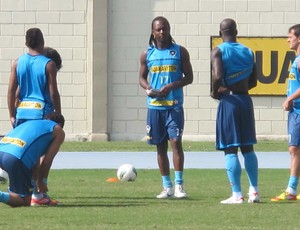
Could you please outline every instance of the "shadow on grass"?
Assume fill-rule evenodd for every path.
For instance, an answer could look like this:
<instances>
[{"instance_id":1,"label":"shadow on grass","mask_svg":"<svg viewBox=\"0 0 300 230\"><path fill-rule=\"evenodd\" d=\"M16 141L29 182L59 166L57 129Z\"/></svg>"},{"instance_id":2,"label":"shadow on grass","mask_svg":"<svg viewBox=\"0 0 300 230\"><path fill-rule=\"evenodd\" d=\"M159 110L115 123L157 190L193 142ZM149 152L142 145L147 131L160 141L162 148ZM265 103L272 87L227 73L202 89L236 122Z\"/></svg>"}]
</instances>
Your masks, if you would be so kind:
<instances>
[{"instance_id":1,"label":"shadow on grass","mask_svg":"<svg viewBox=\"0 0 300 230\"><path fill-rule=\"evenodd\" d=\"M147 206L158 203L165 204L172 202L172 201L177 202L186 202L201 201L198 199L187 198L181 199L174 198L164 199L157 199L154 197L105 197L101 196L103 197L60 197L61 202L56 206L60 208L77 207L122 207Z\"/></svg>"}]
</instances>

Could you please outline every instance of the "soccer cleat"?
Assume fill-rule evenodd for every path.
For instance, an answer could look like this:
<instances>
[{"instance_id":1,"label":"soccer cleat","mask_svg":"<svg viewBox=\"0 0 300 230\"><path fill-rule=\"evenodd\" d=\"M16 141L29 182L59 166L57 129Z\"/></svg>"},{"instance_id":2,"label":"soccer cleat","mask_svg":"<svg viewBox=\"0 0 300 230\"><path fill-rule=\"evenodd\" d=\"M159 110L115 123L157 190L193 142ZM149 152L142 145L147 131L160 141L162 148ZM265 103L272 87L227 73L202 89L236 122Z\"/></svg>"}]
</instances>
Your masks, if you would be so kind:
<instances>
[{"instance_id":1,"label":"soccer cleat","mask_svg":"<svg viewBox=\"0 0 300 230\"><path fill-rule=\"evenodd\" d=\"M288 193L289 192L283 192L283 193L276 197L271 199L271 201L275 202L286 201L296 201L297 199L297 195L293 195Z\"/></svg>"},{"instance_id":2,"label":"soccer cleat","mask_svg":"<svg viewBox=\"0 0 300 230\"><path fill-rule=\"evenodd\" d=\"M31 201L31 206L56 206L59 202L56 200L52 199L45 193L44 193L42 198L40 199L36 199L32 198Z\"/></svg>"},{"instance_id":3,"label":"soccer cleat","mask_svg":"<svg viewBox=\"0 0 300 230\"><path fill-rule=\"evenodd\" d=\"M254 193L249 194L251 193L249 193L248 203L259 203L260 202L260 198L258 193L256 192Z\"/></svg>"},{"instance_id":4,"label":"soccer cleat","mask_svg":"<svg viewBox=\"0 0 300 230\"><path fill-rule=\"evenodd\" d=\"M244 202L244 198L243 197L237 198L239 199L232 197L229 198L220 202L222 204L242 204Z\"/></svg>"},{"instance_id":5,"label":"soccer cleat","mask_svg":"<svg viewBox=\"0 0 300 230\"><path fill-rule=\"evenodd\" d=\"M164 188L162 192L158 195L157 194L156 198L161 199L165 199L173 197L174 193L174 192L173 188Z\"/></svg>"},{"instance_id":6,"label":"soccer cleat","mask_svg":"<svg viewBox=\"0 0 300 230\"><path fill-rule=\"evenodd\" d=\"M187 196L187 194L183 188L183 186L178 184L176 184L175 187L175 192L174 194L176 198L186 198Z\"/></svg>"}]
</instances>

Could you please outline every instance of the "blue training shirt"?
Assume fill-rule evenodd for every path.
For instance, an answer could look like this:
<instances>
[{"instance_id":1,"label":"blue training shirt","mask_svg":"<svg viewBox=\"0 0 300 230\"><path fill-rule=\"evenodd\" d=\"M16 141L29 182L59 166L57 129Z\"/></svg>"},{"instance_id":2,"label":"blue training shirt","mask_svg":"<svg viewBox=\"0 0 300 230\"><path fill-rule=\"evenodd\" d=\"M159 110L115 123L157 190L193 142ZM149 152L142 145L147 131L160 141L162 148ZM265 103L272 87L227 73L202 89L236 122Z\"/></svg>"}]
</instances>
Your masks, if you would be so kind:
<instances>
[{"instance_id":1,"label":"blue training shirt","mask_svg":"<svg viewBox=\"0 0 300 230\"><path fill-rule=\"evenodd\" d=\"M300 55L298 55L293 62L292 66L291 66L289 75L288 80L287 95L288 97L295 93L300 87L300 75L298 67L298 64L300 60ZM298 114L300 114L300 98L297 99L293 101L293 106L292 110L296 112Z\"/></svg>"},{"instance_id":2,"label":"blue training shirt","mask_svg":"<svg viewBox=\"0 0 300 230\"><path fill-rule=\"evenodd\" d=\"M18 103L16 118L19 119L42 119L44 115L45 104L49 103L51 104L49 89L47 82L46 70L46 66L50 59L42 55L31 55L27 53L19 57L17 65L17 78L20 91L19 98L19 105Z\"/></svg>"},{"instance_id":3,"label":"blue training shirt","mask_svg":"<svg viewBox=\"0 0 300 230\"><path fill-rule=\"evenodd\" d=\"M42 155L44 155L47 149L53 138L52 134L54 128L57 123L49 120L30 120L21 124L12 130L0 140L0 152L5 152L12 155L21 160L28 169L31 169L36 163Z\"/></svg>"},{"instance_id":4,"label":"blue training shirt","mask_svg":"<svg viewBox=\"0 0 300 230\"><path fill-rule=\"evenodd\" d=\"M158 49L153 46L149 46L147 54L146 61L149 72L150 80L150 86L154 89L160 90L164 86L168 84L182 79L183 75L181 67L181 61L180 46L176 44L172 44L169 48L163 49ZM166 97L162 98L154 98L148 97L147 102L148 104L148 108L153 109L166 110L178 106L182 106L183 102L183 88L178 88L172 90Z\"/></svg>"},{"instance_id":5,"label":"blue training shirt","mask_svg":"<svg viewBox=\"0 0 300 230\"><path fill-rule=\"evenodd\" d=\"M254 57L252 51L247 47L237 42L224 42L217 47L221 50L222 56L223 68L224 72L223 79L223 86L228 86L240 81L248 77L252 73L254 62Z\"/></svg>"}]
</instances>

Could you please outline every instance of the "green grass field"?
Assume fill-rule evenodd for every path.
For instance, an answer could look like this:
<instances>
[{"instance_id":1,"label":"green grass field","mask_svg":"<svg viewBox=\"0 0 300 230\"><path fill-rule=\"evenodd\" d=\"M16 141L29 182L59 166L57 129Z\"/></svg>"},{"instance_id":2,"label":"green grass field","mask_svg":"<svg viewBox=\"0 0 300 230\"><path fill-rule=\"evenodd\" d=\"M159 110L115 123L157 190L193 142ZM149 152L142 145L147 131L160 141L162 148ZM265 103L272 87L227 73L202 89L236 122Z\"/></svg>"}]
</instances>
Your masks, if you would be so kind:
<instances>
[{"instance_id":1,"label":"green grass field","mask_svg":"<svg viewBox=\"0 0 300 230\"><path fill-rule=\"evenodd\" d=\"M133 230L138 229L213 229L250 229L279 229L300 229L300 220L299 215L300 201L287 203L271 203L270 198L275 196L282 192L285 188L289 174L288 169L259 169L259 185L262 203L257 204L221 205L220 201L229 197L231 193L225 170L221 169L185 169L185 187L189 195L188 199L181 200L175 199L159 200L154 197L161 191L161 180L158 170L150 170L138 169L138 179L134 182L120 182L110 183L106 181L107 178L116 176L116 170L101 169L97 170L51 170L49 178L49 195L59 200L62 205L55 207L32 207L12 208L0 203L0 230L29 229L127 229ZM277 151L286 151L286 142L271 143L266 141L258 148L263 149L277 148ZM93 143L89 147L88 143L78 149L82 151L101 151L98 146L110 145L101 143ZM242 173L243 194L247 197L248 184L245 172ZM62 151L74 151L74 144L65 143ZM117 147L121 150L124 143L114 143L114 147L106 150L116 151ZM191 151L199 151L197 146L192 146L193 142L190 146ZM0 185L0 190L6 190L7 185ZM148 151L142 147L134 150ZM138 144L131 143L127 145L139 146ZM129 148L125 151L134 151ZM278 147L284 144L284 148ZM206 145L211 146L212 142ZM212 147L203 147L208 149Z\"/></svg>"},{"instance_id":2,"label":"green grass field","mask_svg":"<svg viewBox=\"0 0 300 230\"><path fill-rule=\"evenodd\" d=\"M93 151L97 152L118 151L124 152L129 151L133 152L140 151L155 151L155 146L149 145L143 141L127 141L119 142L111 141L109 142L64 142L60 150L65 152L71 151L69 152L75 151L80 152L85 151L89 152ZM275 151L275 152L282 151L287 151L287 141L269 141L259 141L255 146L256 151L264 152L268 152ZM203 142L187 141L183 141L183 147L185 151L189 151L193 152L200 151L216 151L214 142Z\"/></svg>"},{"instance_id":3,"label":"green grass field","mask_svg":"<svg viewBox=\"0 0 300 230\"><path fill-rule=\"evenodd\" d=\"M189 169L185 171L186 189L190 197L183 200L172 199L166 200L158 200L154 198L161 189L161 184L158 170L138 170L138 179L134 182L118 182L112 183L106 182L107 178L115 176L115 170L52 170L49 179L50 195L60 200L61 205L57 207L39 207L11 208L5 205L0 204L0 229L107 229L232 229L299 229L300 225L299 211L300 202L286 203L271 203L269 199L282 191L286 183L288 174L288 170L270 170L266 169L260 170L260 186L262 203L257 204L225 205L218 204L221 200L230 196L230 190L224 170L213 170ZM242 175L243 187L246 193L248 185L245 174ZM5 185L1 185L1 190L5 189Z\"/></svg>"}]
</instances>

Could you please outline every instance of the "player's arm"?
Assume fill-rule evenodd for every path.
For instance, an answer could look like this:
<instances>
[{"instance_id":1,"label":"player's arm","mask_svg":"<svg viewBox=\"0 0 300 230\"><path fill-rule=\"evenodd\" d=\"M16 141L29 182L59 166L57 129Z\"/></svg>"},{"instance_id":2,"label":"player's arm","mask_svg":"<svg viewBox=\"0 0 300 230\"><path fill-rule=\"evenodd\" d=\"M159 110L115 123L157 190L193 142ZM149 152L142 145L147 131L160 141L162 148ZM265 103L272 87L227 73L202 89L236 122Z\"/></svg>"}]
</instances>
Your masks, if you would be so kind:
<instances>
[{"instance_id":1,"label":"player's arm","mask_svg":"<svg viewBox=\"0 0 300 230\"><path fill-rule=\"evenodd\" d=\"M285 111L289 111L291 110L293 105L293 101L299 98L300 98L300 88L296 90L293 94L286 98L286 99L283 104L283 108ZM300 60L298 63L298 71L300 71Z\"/></svg>"},{"instance_id":2,"label":"player's arm","mask_svg":"<svg viewBox=\"0 0 300 230\"><path fill-rule=\"evenodd\" d=\"M140 61L139 78L139 82L140 86L146 90L150 90L151 88L151 86L149 84L147 79L148 75L148 69L146 63L147 52L146 51L142 53L140 57Z\"/></svg>"},{"instance_id":3,"label":"player's arm","mask_svg":"<svg viewBox=\"0 0 300 230\"><path fill-rule=\"evenodd\" d=\"M171 83L163 87L162 87L161 91L164 95L168 95L170 91L177 88L181 88L193 82L193 71L192 66L190 60L190 56L186 48L181 46L180 48L181 56L181 66L183 74L183 78L182 78L179 80Z\"/></svg>"},{"instance_id":4,"label":"player's arm","mask_svg":"<svg viewBox=\"0 0 300 230\"><path fill-rule=\"evenodd\" d=\"M54 61L49 61L46 66L48 85L49 87L50 97L53 104L54 109L57 113L61 114L61 106L60 95L57 86L57 69L56 65Z\"/></svg>"},{"instance_id":5,"label":"player's arm","mask_svg":"<svg viewBox=\"0 0 300 230\"><path fill-rule=\"evenodd\" d=\"M140 86L146 90L146 94L151 97L161 97L165 96L158 90L155 90L150 86L148 81L147 79L149 71L146 62L147 53L146 51L142 53L140 57L140 63L139 78L139 82Z\"/></svg>"},{"instance_id":6,"label":"player's arm","mask_svg":"<svg viewBox=\"0 0 300 230\"><path fill-rule=\"evenodd\" d=\"M39 193L40 192L47 192L48 189L47 184L44 180L48 178L48 175L53 161L55 157L58 152L60 147L64 140L65 136L65 134L63 130L60 125L56 125L54 128L53 133L53 137L52 141L48 147L48 148L41 163L38 174L37 185Z\"/></svg>"},{"instance_id":7,"label":"player's arm","mask_svg":"<svg viewBox=\"0 0 300 230\"><path fill-rule=\"evenodd\" d=\"M251 74L249 78L248 84L248 88L249 90L257 86L257 75L256 64L254 61L253 69Z\"/></svg>"},{"instance_id":8,"label":"player's arm","mask_svg":"<svg viewBox=\"0 0 300 230\"><path fill-rule=\"evenodd\" d=\"M18 86L17 75L16 71L17 67L17 59L13 64L11 68L11 70L9 82L7 96L7 101L9 113L10 121L12 125L14 124L16 113L16 94Z\"/></svg>"},{"instance_id":9,"label":"player's arm","mask_svg":"<svg viewBox=\"0 0 300 230\"><path fill-rule=\"evenodd\" d=\"M20 93L20 89L18 86L16 91L15 98L15 108L17 108L19 103Z\"/></svg>"},{"instance_id":10,"label":"player's arm","mask_svg":"<svg viewBox=\"0 0 300 230\"><path fill-rule=\"evenodd\" d=\"M220 95L220 94L218 91L222 84L223 66L221 56L221 52L219 48L216 48L211 51L211 66L212 70L211 87L211 91L210 96L215 99L219 99Z\"/></svg>"}]
</instances>

